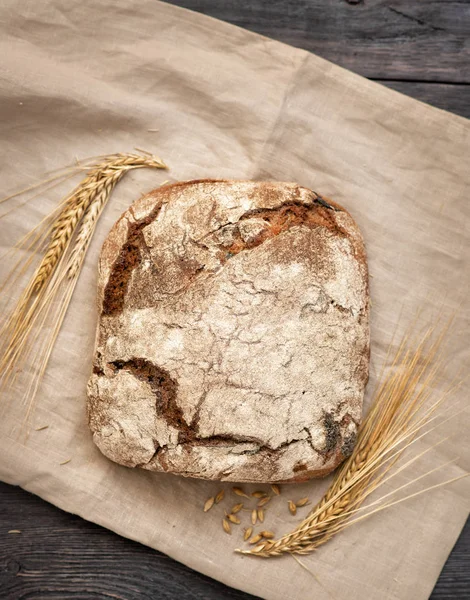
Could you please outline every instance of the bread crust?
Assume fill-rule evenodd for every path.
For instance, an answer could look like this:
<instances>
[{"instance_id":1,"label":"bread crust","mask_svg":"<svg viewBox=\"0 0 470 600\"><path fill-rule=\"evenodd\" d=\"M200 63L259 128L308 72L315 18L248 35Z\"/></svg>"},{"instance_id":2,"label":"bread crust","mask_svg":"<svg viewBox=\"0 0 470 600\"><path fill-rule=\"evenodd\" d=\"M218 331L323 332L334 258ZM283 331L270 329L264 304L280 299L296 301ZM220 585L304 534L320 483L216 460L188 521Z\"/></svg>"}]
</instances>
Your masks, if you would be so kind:
<instances>
[{"instance_id":1,"label":"bread crust","mask_svg":"<svg viewBox=\"0 0 470 600\"><path fill-rule=\"evenodd\" d=\"M230 181L205 179L164 186L136 201L113 226L103 246L99 262L98 305L100 313L92 373L88 386L88 417L94 441L105 455L119 464L199 478L231 481L294 482L327 475L352 451L361 417L364 390L368 377L369 351L369 299L366 255L361 233L349 213L333 201L293 183Z\"/></svg>"}]
</instances>

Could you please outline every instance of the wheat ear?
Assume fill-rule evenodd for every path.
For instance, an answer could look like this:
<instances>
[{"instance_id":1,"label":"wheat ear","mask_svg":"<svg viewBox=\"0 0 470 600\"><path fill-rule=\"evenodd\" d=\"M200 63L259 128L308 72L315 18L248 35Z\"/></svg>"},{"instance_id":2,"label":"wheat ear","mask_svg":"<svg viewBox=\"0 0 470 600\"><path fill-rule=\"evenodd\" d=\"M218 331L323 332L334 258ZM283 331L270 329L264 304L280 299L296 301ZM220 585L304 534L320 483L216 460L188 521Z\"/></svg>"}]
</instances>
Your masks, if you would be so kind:
<instances>
[{"instance_id":1,"label":"wheat ear","mask_svg":"<svg viewBox=\"0 0 470 600\"><path fill-rule=\"evenodd\" d=\"M28 355L33 355L32 378L25 395L30 409L71 298L88 247L100 216L116 184L130 170L147 167L165 170L166 165L157 157L143 151L141 153L117 154L101 158L100 162L90 166L87 175L72 193L68 195L50 215L45 217L35 232L23 237L24 248L32 248L33 254L22 264L19 260L15 267L22 275L38 251L43 251L43 256L13 308L0 327L0 391L13 381ZM11 283L17 281L17 276L12 278L11 273L6 277L10 287L2 286L2 295L11 290ZM50 319L55 316L53 325L44 337L42 333ZM83 166L79 164L76 170L83 170ZM36 342L40 347L34 351Z\"/></svg>"},{"instance_id":2,"label":"wheat ear","mask_svg":"<svg viewBox=\"0 0 470 600\"><path fill-rule=\"evenodd\" d=\"M431 342L431 332L427 331L420 342L411 351L408 337L404 338L396 354L390 369L376 393L370 410L359 430L358 441L352 454L338 471L326 493L309 514L293 531L276 540L266 540L249 550L236 550L241 553L267 558L281 555L285 553L298 554L311 553L345 528L397 503L469 475L464 475L409 495L398 500L386 500L390 496L442 467L442 465L366 505L365 500L386 482L412 464L433 448L428 448L397 469L393 468L406 450L434 428L429 426L437 419L437 410L452 391L452 386L435 401L430 403L430 390L435 383L440 364L438 354L443 337L443 333Z\"/></svg>"}]
</instances>

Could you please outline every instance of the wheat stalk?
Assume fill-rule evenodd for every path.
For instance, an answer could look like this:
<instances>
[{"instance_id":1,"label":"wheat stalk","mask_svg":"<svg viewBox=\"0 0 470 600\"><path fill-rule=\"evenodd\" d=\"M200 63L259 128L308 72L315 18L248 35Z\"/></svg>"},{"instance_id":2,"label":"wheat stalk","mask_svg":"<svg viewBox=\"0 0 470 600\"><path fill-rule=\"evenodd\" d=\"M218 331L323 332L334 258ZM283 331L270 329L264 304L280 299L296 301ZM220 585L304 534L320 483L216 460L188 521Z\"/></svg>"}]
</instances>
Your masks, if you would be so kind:
<instances>
[{"instance_id":1,"label":"wheat stalk","mask_svg":"<svg viewBox=\"0 0 470 600\"><path fill-rule=\"evenodd\" d=\"M89 203L93 201L93 197L90 197L85 200L81 198L72 198L75 202L68 205L60 215L57 222L54 225L50 241L46 253L37 269L34 278L34 283L33 292L38 292L49 278L54 268L64 253L73 234Z\"/></svg>"},{"instance_id":2,"label":"wheat stalk","mask_svg":"<svg viewBox=\"0 0 470 600\"><path fill-rule=\"evenodd\" d=\"M20 258L0 289L5 296L33 261L37 252L43 250L43 256L26 286L0 328L0 391L13 382L28 354L33 354L32 377L24 397L29 402L28 415L31 408L40 382L72 296L88 246L91 240L99 218L116 184L130 170L146 167L163 169L167 166L157 157L143 151L142 153L118 154L102 157L100 162L89 166L87 174L80 184L31 232L15 248L32 249L32 254L22 263ZM47 334L42 335L51 316L55 317L53 325ZM48 179L45 183L68 177L67 174ZM84 167L79 163L74 169L81 171ZM26 191L37 187L31 185ZM41 344L36 352L36 344Z\"/></svg>"},{"instance_id":3,"label":"wheat stalk","mask_svg":"<svg viewBox=\"0 0 470 600\"><path fill-rule=\"evenodd\" d=\"M449 389L428 407L431 389L435 383L439 367L438 352L443 339L444 331L431 343L429 330L412 351L406 335L397 352L389 372L375 394L371 408L360 429L357 444L352 454L335 476L329 489L305 519L291 532L276 540L266 540L249 550L236 550L242 553L266 558L285 554L307 554L315 550L345 528L393 505L466 476L467 474L430 487L400 499L388 501L389 497L444 466L441 465L410 482L395 489L369 504L364 505L367 498L379 488L431 450L434 446L413 457L398 469L391 470L408 448L435 428L428 428L437 418L437 410L453 388Z\"/></svg>"},{"instance_id":4,"label":"wheat stalk","mask_svg":"<svg viewBox=\"0 0 470 600\"><path fill-rule=\"evenodd\" d=\"M143 167L165 168L165 164L156 157L150 156L143 156L136 154L111 156L91 170L89 174L66 200L62 211L54 224L53 230L49 246L35 276L35 291L39 290L47 279L67 247L69 241L76 229L77 225L90 206L97 219L112 190L119 180L130 170ZM76 241L83 242L83 237Z\"/></svg>"}]
</instances>

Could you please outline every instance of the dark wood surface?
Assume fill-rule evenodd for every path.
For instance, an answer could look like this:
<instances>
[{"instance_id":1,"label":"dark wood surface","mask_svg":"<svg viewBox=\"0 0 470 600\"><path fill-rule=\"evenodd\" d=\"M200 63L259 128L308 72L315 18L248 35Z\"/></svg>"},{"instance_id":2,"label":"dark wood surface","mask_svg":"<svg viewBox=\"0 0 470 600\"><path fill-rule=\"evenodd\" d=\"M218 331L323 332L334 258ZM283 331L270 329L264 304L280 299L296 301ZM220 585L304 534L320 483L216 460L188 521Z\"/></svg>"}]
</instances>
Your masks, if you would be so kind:
<instances>
[{"instance_id":1,"label":"dark wood surface","mask_svg":"<svg viewBox=\"0 0 470 600\"><path fill-rule=\"evenodd\" d=\"M105 529L64 512L19 488L0 483L0 600L102 600L111 598L115 600L251 600L255 597L233 589L190 569L162 554L142 545L123 538ZM468 600L470 596L470 519L443 569L430 600ZM21 533L7 533L18 529Z\"/></svg>"},{"instance_id":2,"label":"dark wood surface","mask_svg":"<svg viewBox=\"0 0 470 600\"><path fill-rule=\"evenodd\" d=\"M310 51L324 58L394 89L436 106L470 118L470 0L251 0L168 0L172 4L198 11L278 40Z\"/></svg>"},{"instance_id":3,"label":"dark wood surface","mask_svg":"<svg viewBox=\"0 0 470 600\"><path fill-rule=\"evenodd\" d=\"M18 488L0 483L0 600L69 600L100 600L104 599L129 600L248 600L256 598L233 589L190 569L162 554L142 545L123 538L105 529L67 513ZM22 532L8 534L12 529Z\"/></svg>"},{"instance_id":4,"label":"dark wood surface","mask_svg":"<svg viewBox=\"0 0 470 600\"><path fill-rule=\"evenodd\" d=\"M408 95L470 118L470 0L174 0L173 4L196 10L307 50ZM254 597L232 589L187 568L162 554L118 536L106 530L60 510L18 488L0 483L0 600L96 599L149 600L248 600ZM470 520L449 558L431 596L432 600L466 600L470 598ZM11 530L21 530L19 534L7 533Z\"/></svg>"}]
</instances>

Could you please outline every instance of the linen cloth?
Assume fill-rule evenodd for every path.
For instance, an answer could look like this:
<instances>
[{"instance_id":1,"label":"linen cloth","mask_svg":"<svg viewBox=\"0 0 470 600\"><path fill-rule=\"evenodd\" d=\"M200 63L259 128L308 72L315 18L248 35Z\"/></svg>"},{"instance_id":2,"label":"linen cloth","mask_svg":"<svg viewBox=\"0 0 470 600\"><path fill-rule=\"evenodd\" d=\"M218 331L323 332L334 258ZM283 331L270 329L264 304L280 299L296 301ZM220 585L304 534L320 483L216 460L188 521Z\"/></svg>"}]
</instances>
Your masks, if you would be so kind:
<instances>
[{"instance_id":1,"label":"linen cloth","mask_svg":"<svg viewBox=\"0 0 470 600\"><path fill-rule=\"evenodd\" d=\"M48 171L85 157L144 148L160 155L172 169L167 173L147 170L133 173L118 185L99 225L39 393L28 439L21 433L25 408L15 396L1 406L0 435L0 479L27 489L61 508L166 553L189 566L239 589L270 599L427 599L467 516L470 504L470 483L467 479L408 501L348 529L313 555L302 558L316 578L289 558L261 560L232 553L242 543L239 527L230 537L221 530L221 505L204 514L201 509L207 497L228 486L121 467L107 460L92 443L84 409L97 319L95 300L98 253L108 229L133 200L168 179L174 181L207 177L294 181L335 199L351 212L365 236L371 276L371 376L365 400L369 402L394 334L398 340L420 308L423 322L434 320L439 313L457 313L444 356L451 372L468 370L470 321L468 300L470 245L470 122L377 85L308 53L192 12L152 0L99 0L31 2L24 0L3 0L0 9L0 69L1 193L5 195L31 184ZM454 435L397 478L397 486L458 455L459 461L426 479L427 486L470 469L467 411L418 443L414 452L422 451L446 435ZM74 180L36 198L0 219L1 251L6 250L56 204L60 194L71 190ZM318 498L330 480L287 487L267 512L266 525L278 534L290 531L298 521L286 511L286 499ZM465 406L465 385L452 396ZM0 268L5 275L12 262L4 259Z\"/></svg>"}]
</instances>

